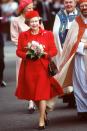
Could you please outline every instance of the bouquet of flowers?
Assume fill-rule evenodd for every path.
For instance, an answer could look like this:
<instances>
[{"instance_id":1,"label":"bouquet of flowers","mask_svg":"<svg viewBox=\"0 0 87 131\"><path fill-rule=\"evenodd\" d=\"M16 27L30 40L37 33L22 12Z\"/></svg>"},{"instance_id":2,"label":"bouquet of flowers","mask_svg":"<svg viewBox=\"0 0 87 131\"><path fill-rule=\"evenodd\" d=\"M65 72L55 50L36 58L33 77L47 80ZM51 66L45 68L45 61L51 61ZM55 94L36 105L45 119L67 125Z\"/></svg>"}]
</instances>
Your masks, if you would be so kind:
<instances>
[{"instance_id":1,"label":"bouquet of flowers","mask_svg":"<svg viewBox=\"0 0 87 131\"><path fill-rule=\"evenodd\" d=\"M36 41L33 41L29 42L26 48L27 49L27 53L28 57L32 59L35 58L40 58L46 54L46 52L44 52L44 50L45 46L41 44Z\"/></svg>"}]
</instances>

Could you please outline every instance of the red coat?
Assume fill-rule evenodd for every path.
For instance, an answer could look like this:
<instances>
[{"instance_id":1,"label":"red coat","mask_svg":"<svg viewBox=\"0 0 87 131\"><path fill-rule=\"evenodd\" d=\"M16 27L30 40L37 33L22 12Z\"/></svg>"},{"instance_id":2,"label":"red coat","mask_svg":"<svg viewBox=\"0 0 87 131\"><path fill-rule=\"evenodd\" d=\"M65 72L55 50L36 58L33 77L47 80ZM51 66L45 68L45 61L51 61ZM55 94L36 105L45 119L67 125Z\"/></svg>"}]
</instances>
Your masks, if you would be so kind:
<instances>
[{"instance_id":1,"label":"red coat","mask_svg":"<svg viewBox=\"0 0 87 131\"><path fill-rule=\"evenodd\" d=\"M49 77L48 72L48 64L49 62L47 58L46 57L38 59L39 60L34 61L26 58L26 51L23 49L26 47L27 43L33 40L39 42L41 44L45 45L45 52L49 53L51 57L56 55L57 54L57 50L55 46L53 35L51 32L45 30L41 30L40 28L39 34L35 35L33 35L31 34L31 30L29 30L25 32L20 33L18 43L18 47L16 52L18 56L22 58L21 66L20 67L18 81L18 85L16 91L16 96L21 99L32 100L48 100L54 96L59 95L63 93L63 91L59 84L57 82L53 77Z\"/></svg>"}]
</instances>

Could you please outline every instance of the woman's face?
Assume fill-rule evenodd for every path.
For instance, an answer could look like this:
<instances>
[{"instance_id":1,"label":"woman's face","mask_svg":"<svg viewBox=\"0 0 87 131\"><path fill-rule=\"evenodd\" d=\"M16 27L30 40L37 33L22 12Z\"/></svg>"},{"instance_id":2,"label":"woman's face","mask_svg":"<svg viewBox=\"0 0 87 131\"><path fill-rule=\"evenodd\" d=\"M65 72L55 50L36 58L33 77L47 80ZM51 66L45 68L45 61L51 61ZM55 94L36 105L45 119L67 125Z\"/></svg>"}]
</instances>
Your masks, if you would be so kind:
<instances>
[{"instance_id":1,"label":"woman's face","mask_svg":"<svg viewBox=\"0 0 87 131\"><path fill-rule=\"evenodd\" d=\"M35 17L30 19L28 24L31 29L34 30L38 30L39 28L39 17Z\"/></svg>"},{"instance_id":2,"label":"woman's face","mask_svg":"<svg viewBox=\"0 0 87 131\"><path fill-rule=\"evenodd\" d=\"M32 11L33 9L33 3L32 3L28 5L24 8L24 13L26 13L28 11Z\"/></svg>"}]
</instances>

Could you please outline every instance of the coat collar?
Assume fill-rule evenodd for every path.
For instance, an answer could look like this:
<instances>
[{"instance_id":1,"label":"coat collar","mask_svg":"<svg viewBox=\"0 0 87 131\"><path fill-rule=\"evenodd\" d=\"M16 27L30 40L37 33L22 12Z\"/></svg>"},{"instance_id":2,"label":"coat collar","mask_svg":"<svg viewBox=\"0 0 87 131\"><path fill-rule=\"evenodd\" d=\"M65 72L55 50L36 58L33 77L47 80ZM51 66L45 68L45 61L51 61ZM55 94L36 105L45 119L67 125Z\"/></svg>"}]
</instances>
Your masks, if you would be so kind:
<instances>
[{"instance_id":1,"label":"coat collar","mask_svg":"<svg viewBox=\"0 0 87 131\"><path fill-rule=\"evenodd\" d=\"M38 34L35 35L42 35L47 32L45 31L47 30L43 30L40 26ZM29 29L30 35L34 36L36 36L31 33L31 29Z\"/></svg>"},{"instance_id":2,"label":"coat collar","mask_svg":"<svg viewBox=\"0 0 87 131\"><path fill-rule=\"evenodd\" d=\"M66 10L64 10L64 11L66 15L77 15L78 13L77 9L75 8L73 11L68 14Z\"/></svg>"}]
</instances>

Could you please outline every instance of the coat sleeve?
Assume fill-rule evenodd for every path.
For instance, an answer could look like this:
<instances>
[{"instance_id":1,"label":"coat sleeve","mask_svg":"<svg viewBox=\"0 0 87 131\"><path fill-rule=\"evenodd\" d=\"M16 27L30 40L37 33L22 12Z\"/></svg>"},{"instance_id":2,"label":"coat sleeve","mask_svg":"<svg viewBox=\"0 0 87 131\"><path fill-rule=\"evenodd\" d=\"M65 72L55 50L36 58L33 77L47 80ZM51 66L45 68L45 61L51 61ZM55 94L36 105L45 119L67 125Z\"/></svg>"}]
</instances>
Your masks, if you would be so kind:
<instances>
[{"instance_id":1,"label":"coat sleeve","mask_svg":"<svg viewBox=\"0 0 87 131\"><path fill-rule=\"evenodd\" d=\"M11 38L12 42L16 45L18 45L18 36L19 34L17 21L14 19L14 21L11 21L10 30Z\"/></svg>"},{"instance_id":2,"label":"coat sleeve","mask_svg":"<svg viewBox=\"0 0 87 131\"><path fill-rule=\"evenodd\" d=\"M24 33L20 33L18 39L18 44L16 52L17 56L22 57L20 58L25 59L26 57L26 51L24 49L24 45L23 47L24 43Z\"/></svg>"},{"instance_id":3,"label":"coat sleeve","mask_svg":"<svg viewBox=\"0 0 87 131\"><path fill-rule=\"evenodd\" d=\"M49 42L48 47L48 54L52 57L56 55L57 53L57 49L55 44L54 37L52 32L49 32L48 37Z\"/></svg>"}]
</instances>

